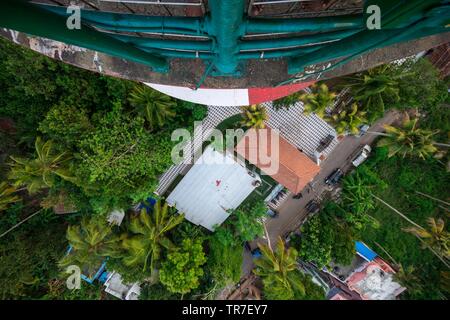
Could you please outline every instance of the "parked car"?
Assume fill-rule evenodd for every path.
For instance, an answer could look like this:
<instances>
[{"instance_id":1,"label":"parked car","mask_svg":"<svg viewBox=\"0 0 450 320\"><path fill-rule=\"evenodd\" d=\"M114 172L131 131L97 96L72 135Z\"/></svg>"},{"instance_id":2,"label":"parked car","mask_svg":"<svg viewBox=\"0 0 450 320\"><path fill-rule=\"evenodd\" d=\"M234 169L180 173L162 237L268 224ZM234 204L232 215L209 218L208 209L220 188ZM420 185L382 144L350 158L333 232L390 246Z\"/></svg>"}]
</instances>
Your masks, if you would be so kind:
<instances>
[{"instance_id":1,"label":"parked car","mask_svg":"<svg viewBox=\"0 0 450 320\"><path fill-rule=\"evenodd\" d=\"M319 145L316 150L319 153L324 151L331 143L335 137L335 136L330 134L328 135L320 141Z\"/></svg>"},{"instance_id":2,"label":"parked car","mask_svg":"<svg viewBox=\"0 0 450 320\"><path fill-rule=\"evenodd\" d=\"M340 168L336 169L325 179L325 183L332 186L337 184L344 174Z\"/></svg>"},{"instance_id":3,"label":"parked car","mask_svg":"<svg viewBox=\"0 0 450 320\"><path fill-rule=\"evenodd\" d=\"M293 199L301 199L303 197L302 193L299 193L295 195L294 194Z\"/></svg>"},{"instance_id":4,"label":"parked car","mask_svg":"<svg viewBox=\"0 0 450 320\"><path fill-rule=\"evenodd\" d=\"M356 136L357 138L358 136L358 138L363 136L364 135L365 135L368 130L370 126L368 124L364 124L359 127L359 132Z\"/></svg>"},{"instance_id":5,"label":"parked car","mask_svg":"<svg viewBox=\"0 0 450 320\"><path fill-rule=\"evenodd\" d=\"M268 209L267 208L266 214L272 218L276 218L278 216L278 212L276 210Z\"/></svg>"},{"instance_id":6,"label":"parked car","mask_svg":"<svg viewBox=\"0 0 450 320\"><path fill-rule=\"evenodd\" d=\"M371 147L368 145L364 145L352 162L353 166L357 167L367 159L371 151Z\"/></svg>"},{"instance_id":7,"label":"parked car","mask_svg":"<svg viewBox=\"0 0 450 320\"><path fill-rule=\"evenodd\" d=\"M316 213L320 210L320 206L318 202L315 200L310 200L305 207L309 214L310 213Z\"/></svg>"}]
</instances>

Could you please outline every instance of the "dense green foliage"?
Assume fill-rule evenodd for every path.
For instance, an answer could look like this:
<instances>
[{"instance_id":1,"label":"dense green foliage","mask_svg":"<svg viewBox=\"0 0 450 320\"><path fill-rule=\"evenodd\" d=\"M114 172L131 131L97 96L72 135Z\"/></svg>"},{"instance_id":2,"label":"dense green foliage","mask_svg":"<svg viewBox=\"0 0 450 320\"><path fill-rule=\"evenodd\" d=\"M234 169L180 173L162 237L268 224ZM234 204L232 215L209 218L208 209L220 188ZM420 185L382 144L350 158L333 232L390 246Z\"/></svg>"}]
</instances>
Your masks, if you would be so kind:
<instances>
[{"instance_id":1,"label":"dense green foliage","mask_svg":"<svg viewBox=\"0 0 450 320\"><path fill-rule=\"evenodd\" d=\"M76 146L78 145L78 141L85 138L86 134L91 133L94 129L89 116L87 110L73 105L68 105L61 101L60 103L53 105L39 125L39 131L47 136L58 145L72 151L76 150Z\"/></svg>"},{"instance_id":2,"label":"dense green foliage","mask_svg":"<svg viewBox=\"0 0 450 320\"><path fill-rule=\"evenodd\" d=\"M398 80L399 97L398 102L392 101L388 101L387 108L401 109L418 108L424 110L428 110L441 105L448 98L447 85L440 78L439 72L428 59L422 58L415 61L412 59L408 59L402 64L392 66L389 72L392 74L400 74L403 76Z\"/></svg>"},{"instance_id":3,"label":"dense green foliage","mask_svg":"<svg viewBox=\"0 0 450 320\"><path fill-rule=\"evenodd\" d=\"M447 99L447 88L445 84L439 77L439 71L426 59L423 58L416 61L413 59L408 59L402 63L382 65L366 71L353 75L344 78L345 84L342 86L350 88L351 95L359 104L362 110L367 112L368 121L373 122L377 119L383 116L385 110L392 109L401 109L418 108L424 110L429 110L438 106Z\"/></svg>"},{"instance_id":4,"label":"dense green foliage","mask_svg":"<svg viewBox=\"0 0 450 320\"><path fill-rule=\"evenodd\" d=\"M88 195L92 189L94 195L104 196L119 199L125 194L134 201L143 199L155 189L157 184L157 176L163 172L171 161L170 155L171 143L166 136L154 134L150 135L144 130L142 118L136 117L123 113L120 106L116 104L113 109L100 119L94 131L79 142L79 153L80 163L77 171L84 191Z\"/></svg>"},{"instance_id":5,"label":"dense green foliage","mask_svg":"<svg viewBox=\"0 0 450 320\"><path fill-rule=\"evenodd\" d=\"M172 129L186 127L190 130L194 120L202 120L207 114L207 107L170 99L173 115L158 124L158 132L146 131L145 120L129 102L130 94L139 85L133 82L104 76L67 65L0 39L0 156L3 161L13 164L13 172L10 165L2 165L0 173L3 179L9 176L11 181L1 185L2 221L2 232L38 210L40 205L46 208L58 207L78 213L61 218L49 210L39 214L4 238L0 247L2 263L0 268L2 296L11 298L28 297L54 298L59 294L64 298L98 297L95 292L74 292L58 291L59 266L58 262L63 255L67 244L64 219L70 220L69 241L78 246L78 253L69 255L65 260L74 259L81 263L94 264L108 254L111 267L120 268L124 275L134 275L141 280L149 276L148 272L134 272L142 269L142 265L135 268L124 266L121 259L115 256L114 250L103 250L102 240L126 234L128 239L132 239L136 234L128 230L129 217L121 229L114 228L111 233L96 239L102 232L101 228L90 228L86 225L80 225L80 218L96 216L103 222L112 208L128 208L135 203L149 196L154 190L159 175L171 165L170 152L172 144L170 137ZM121 257L128 253L119 246ZM16 192L10 184L15 184L20 189ZM19 195L22 201L14 205ZM90 255L93 261L86 258ZM32 226L37 229L27 229Z\"/></svg>"},{"instance_id":6,"label":"dense green foliage","mask_svg":"<svg viewBox=\"0 0 450 320\"><path fill-rule=\"evenodd\" d=\"M241 270L243 258L243 246L239 245L223 245L218 237L217 232L212 236L210 237L209 242L208 261L206 265L206 270L218 286L221 287L235 283L239 281L241 274Z\"/></svg>"},{"instance_id":7,"label":"dense green foliage","mask_svg":"<svg viewBox=\"0 0 450 320\"><path fill-rule=\"evenodd\" d=\"M64 252L66 244L64 219L56 216L51 212L44 211L32 218L20 228L2 238L0 242L0 299L38 298L44 295L49 288L48 281L57 277L59 273L58 261ZM20 203L16 203L0 215L0 234L31 213L32 208L26 208Z\"/></svg>"},{"instance_id":8,"label":"dense green foliage","mask_svg":"<svg viewBox=\"0 0 450 320\"><path fill-rule=\"evenodd\" d=\"M174 246L167 233L181 223L184 218L184 214L177 214L173 208L169 208L167 203L162 204L159 200L154 206L151 213L147 213L145 209L142 209L139 215L132 217L128 228L129 234L122 240L122 246L125 252L122 258L122 263L126 266L132 268L134 267L139 268L151 275L159 264L163 253L163 249L169 250L173 250Z\"/></svg>"},{"instance_id":9,"label":"dense green foliage","mask_svg":"<svg viewBox=\"0 0 450 320\"><path fill-rule=\"evenodd\" d=\"M450 176L441 163L432 158L425 161L418 159L404 159L397 157L387 158L385 150L379 149L376 156L370 159L364 166L370 167L388 184L388 188L374 188L373 193L423 227L427 227L427 218L432 217L445 219L445 211L438 202L415 193L417 191L427 194L439 199L446 199L450 184ZM441 273L448 270L431 251L422 249L421 243L415 236L401 230L412 226L410 224L385 206L379 204L369 213L381 223L380 228L376 229L369 227L365 227L360 238L373 248L377 248L376 243L380 244L396 261L406 268L411 266L420 271L417 275L423 287L421 291L406 292L406 297L417 299L440 299L444 293L440 289ZM377 154L384 153L384 157Z\"/></svg>"},{"instance_id":10,"label":"dense green foliage","mask_svg":"<svg viewBox=\"0 0 450 320\"><path fill-rule=\"evenodd\" d=\"M240 205L237 209L230 212L230 217L215 231L217 240L221 242L223 246L236 246L241 245L246 241L250 241L263 234L263 226L260 218L261 218L266 214L267 208L262 199L254 199L250 198Z\"/></svg>"},{"instance_id":11,"label":"dense green foliage","mask_svg":"<svg viewBox=\"0 0 450 320\"><path fill-rule=\"evenodd\" d=\"M186 238L183 241L180 247L169 253L168 253L166 261L162 263L162 267L160 271L160 280L171 292L184 294L189 292L199 286L199 278L203 276L203 271L201 267L207 260L203 251L202 245L200 241L196 241Z\"/></svg>"},{"instance_id":12,"label":"dense green foliage","mask_svg":"<svg viewBox=\"0 0 450 320\"><path fill-rule=\"evenodd\" d=\"M20 201L20 197L15 194L16 193L16 189L5 182L1 182L0 185L0 212L3 211L8 208L10 204Z\"/></svg>"},{"instance_id":13,"label":"dense green foliage","mask_svg":"<svg viewBox=\"0 0 450 320\"><path fill-rule=\"evenodd\" d=\"M141 289L141 293L139 297L140 300L179 300L181 296L181 295L174 293L171 292L164 287L161 283L151 284L147 283L143 285Z\"/></svg>"},{"instance_id":14,"label":"dense green foliage","mask_svg":"<svg viewBox=\"0 0 450 320\"><path fill-rule=\"evenodd\" d=\"M74 289L72 290L67 288L64 280L53 280L49 282L49 292L40 299L47 300L102 300L104 295L102 284L98 283L89 284L81 281L80 289ZM116 297L108 296L113 299Z\"/></svg>"},{"instance_id":15,"label":"dense green foliage","mask_svg":"<svg viewBox=\"0 0 450 320\"><path fill-rule=\"evenodd\" d=\"M301 229L301 237L294 237L293 244L299 251L299 255L304 261L313 262L320 268L326 266L332 261L344 264L350 263L355 252L354 241L356 230L354 226L346 221L351 214L344 210L335 203L329 202L325 206L321 212L311 218Z\"/></svg>"},{"instance_id":16,"label":"dense green foliage","mask_svg":"<svg viewBox=\"0 0 450 320\"><path fill-rule=\"evenodd\" d=\"M291 106L298 102L302 93L300 92L296 92L294 93L289 95L273 101L273 106L277 111L283 109L283 108L287 109Z\"/></svg>"},{"instance_id":17,"label":"dense green foliage","mask_svg":"<svg viewBox=\"0 0 450 320\"><path fill-rule=\"evenodd\" d=\"M384 114L386 107L386 102L389 101L392 103L398 103L400 99L399 90L399 81L401 78L406 76L406 74L390 71L396 67L389 65L383 65L365 71L361 73L347 77L345 86L351 89L352 97L362 106L362 110L366 111L370 122L373 122Z\"/></svg>"}]
</instances>

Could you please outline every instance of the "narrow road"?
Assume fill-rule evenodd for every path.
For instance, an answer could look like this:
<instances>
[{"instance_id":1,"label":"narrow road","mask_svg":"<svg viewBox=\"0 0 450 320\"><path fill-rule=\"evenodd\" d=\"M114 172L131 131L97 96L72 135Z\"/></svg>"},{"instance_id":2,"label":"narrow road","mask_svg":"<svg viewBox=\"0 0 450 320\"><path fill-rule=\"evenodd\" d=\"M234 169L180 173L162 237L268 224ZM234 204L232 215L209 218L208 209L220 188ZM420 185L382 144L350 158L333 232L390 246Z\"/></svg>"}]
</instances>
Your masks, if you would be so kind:
<instances>
[{"instance_id":1,"label":"narrow road","mask_svg":"<svg viewBox=\"0 0 450 320\"><path fill-rule=\"evenodd\" d=\"M310 184L302 191L303 197L300 199L293 199L291 194L279 210L278 217L266 220L266 226L272 244L275 244L279 236L283 238L293 231L298 230L307 214L305 207L308 202L313 199L319 199L322 194L327 187L324 182L325 178L337 168L340 168L345 172L351 169L351 161L354 154L362 146L366 144L372 144L377 137L375 134L367 133L360 138L353 136L346 136L336 147L328 157L321 165L321 171ZM389 111L373 125L370 127L369 131L376 132L382 132L384 124L392 124L398 117L399 113L396 111ZM247 276L253 268L251 253L245 249L242 270L242 277ZM258 238L250 244L252 248L257 247L257 242L266 243L266 239Z\"/></svg>"}]
</instances>

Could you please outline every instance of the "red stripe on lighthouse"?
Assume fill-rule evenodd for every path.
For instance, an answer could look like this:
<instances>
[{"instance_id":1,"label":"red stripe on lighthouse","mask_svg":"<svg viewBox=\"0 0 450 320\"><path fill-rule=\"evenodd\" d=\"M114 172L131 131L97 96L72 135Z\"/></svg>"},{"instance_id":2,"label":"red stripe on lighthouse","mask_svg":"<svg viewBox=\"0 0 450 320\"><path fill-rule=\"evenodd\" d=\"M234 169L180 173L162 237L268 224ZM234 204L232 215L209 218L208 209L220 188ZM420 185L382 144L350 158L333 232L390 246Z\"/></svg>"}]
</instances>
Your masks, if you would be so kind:
<instances>
[{"instance_id":1,"label":"red stripe on lighthouse","mask_svg":"<svg viewBox=\"0 0 450 320\"><path fill-rule=\"evenodd\" d=\"M267 88L248 88L249 100L249 104L257 104L262 103L268 101L272 101L294 93L312 85L316 81L309 81L311 82L306 82L295 84L277 87Z\"/></svg>"}]
</instances>

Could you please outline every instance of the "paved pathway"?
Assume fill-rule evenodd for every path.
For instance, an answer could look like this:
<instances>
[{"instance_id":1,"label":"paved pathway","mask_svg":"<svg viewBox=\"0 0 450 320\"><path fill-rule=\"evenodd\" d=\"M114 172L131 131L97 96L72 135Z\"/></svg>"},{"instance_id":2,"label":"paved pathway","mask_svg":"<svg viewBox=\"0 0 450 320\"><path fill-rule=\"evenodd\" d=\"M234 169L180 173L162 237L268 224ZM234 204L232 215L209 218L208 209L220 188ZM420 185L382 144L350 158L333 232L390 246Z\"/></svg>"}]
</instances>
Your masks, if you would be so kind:
<instances>
[{"instance_id":1,"label":"paved pathway","mask_svg":"<svg viewBox=\"0 0 450 320\"><path fill-rule=\"evenodd\" d=\"M306 187L302 193L303 197L300 199L293 199L291 195L279 209L279 216L276 218L266 219L266 225L272 244L274 244L279 236L283 237L289 233L298 229L307 214L305 206L311 199L319 199L326 187L324 180L334 169L340 168L345 172L351 168L351 158L355 152L363 145L372 143L376 139L376 135L368 133L359 139L353 136L347 136L337 145L329 156L321 163L321 171L312 182L310 188ZM397 119L398 112L392 111L388 111L386 115L375 123L368 131L379 132L383 131L383 125L392 123ZM244 254L243 273L244 277L249 274L253 266L250 253L247 250ZM256 247L258 241L267 242L263 239L257 239L251 244L252 248ZM306 189L310 189L309 194Z\"/></svg>"}]
</instances>

